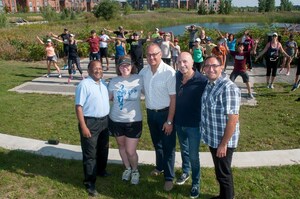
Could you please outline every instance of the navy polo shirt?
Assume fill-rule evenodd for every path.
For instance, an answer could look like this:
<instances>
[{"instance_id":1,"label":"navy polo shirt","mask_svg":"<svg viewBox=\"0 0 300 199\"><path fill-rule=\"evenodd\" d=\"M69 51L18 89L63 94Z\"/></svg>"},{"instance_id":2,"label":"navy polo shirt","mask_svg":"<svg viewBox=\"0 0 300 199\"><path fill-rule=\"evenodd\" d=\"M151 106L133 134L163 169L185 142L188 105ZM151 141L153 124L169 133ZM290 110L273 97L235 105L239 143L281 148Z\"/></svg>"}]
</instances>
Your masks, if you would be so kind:
<instances>
[{"instance_id":1,"label":"navy polo shirt","mask_svg":"<svg viewBox=\"0 0 300 199\"><path fill-rule=\"evenodd\" d=\"M183 74L179 70L176 74L176 105L175 116L174 121L175 125L187 127L200 127L201 111L201 98L204 90L207 83L207 78L196 70L194 76L185 84L181 83Z\"/></svg>"}]
</instances>

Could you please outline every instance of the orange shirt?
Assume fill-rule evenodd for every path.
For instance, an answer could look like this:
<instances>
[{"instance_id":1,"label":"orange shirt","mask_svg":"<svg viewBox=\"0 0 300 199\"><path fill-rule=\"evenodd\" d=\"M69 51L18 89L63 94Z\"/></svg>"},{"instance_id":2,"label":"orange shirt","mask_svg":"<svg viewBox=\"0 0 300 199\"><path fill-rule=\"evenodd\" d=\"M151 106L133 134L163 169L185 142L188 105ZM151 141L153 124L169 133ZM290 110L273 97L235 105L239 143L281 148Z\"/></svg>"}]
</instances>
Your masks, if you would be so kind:
<instances>
[{"instance_id":1,"label":"orange shirt","mask_svg":"<svg viewBox=\"0 0 300 199\"><path fill-rule=\"evenodd\" d=\"M220 47L217 46L212 49L212 54L221 59L222 63L223 66L225 62L225 59L227 52L225 47L224 46L220 46Z\"/></svg>"}]
</instances>

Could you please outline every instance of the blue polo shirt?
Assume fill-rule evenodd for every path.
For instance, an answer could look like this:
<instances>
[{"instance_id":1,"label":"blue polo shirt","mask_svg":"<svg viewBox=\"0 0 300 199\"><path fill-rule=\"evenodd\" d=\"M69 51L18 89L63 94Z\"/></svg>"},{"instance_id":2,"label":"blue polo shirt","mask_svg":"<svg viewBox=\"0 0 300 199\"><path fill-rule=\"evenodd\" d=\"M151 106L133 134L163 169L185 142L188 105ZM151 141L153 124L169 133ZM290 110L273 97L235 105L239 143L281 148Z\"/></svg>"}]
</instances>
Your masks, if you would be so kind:
<instances>
[{"instance_id":1,"label":"blue polo shirt","mask_svg":"<svg viewBox=\"0 0 300 199\"><path fill-rule=\"evenodd\" d=\"M94 117L98 118L103 117L108 115L110 110L109 99L108 91L106 83L102 80L100 80L100 83L95 82L91 77L87 77L87 78L81 81L77 87L75 93L75 104L83 107L83 115L86 117Z\"/></svg>"},{"instance_id":2,"label":"blue polo shirt","mask_svg":"<svg viewBox=\"0 0 300 199\"><path fill-rule=\"evenodd\" d=\"M176 105L175 116L174 121L175 125L187 127L199 127L201 118L201 97L207 83L207 78L196 70L194 76L184 84L181 83L183 74L180 72L176 72Z\"/></svg>"}]
</instances>

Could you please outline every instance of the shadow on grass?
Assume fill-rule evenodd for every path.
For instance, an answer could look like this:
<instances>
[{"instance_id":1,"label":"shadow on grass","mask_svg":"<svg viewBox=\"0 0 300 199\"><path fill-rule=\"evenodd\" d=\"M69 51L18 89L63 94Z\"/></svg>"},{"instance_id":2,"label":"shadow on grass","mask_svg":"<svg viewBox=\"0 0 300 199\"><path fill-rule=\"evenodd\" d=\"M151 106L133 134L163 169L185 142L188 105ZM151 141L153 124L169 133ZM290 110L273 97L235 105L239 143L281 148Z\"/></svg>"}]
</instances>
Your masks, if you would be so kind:
<instances>
[{"instance_id":1,"label":"shadow on grass","mask_svg":"<svg viewBox=\"0 0 300 199\"><path fill-rule=\"evenodd\" d=\"M44 181L40 178L35 180L36 177L44 177L60 183L66 184L66 187L72 187L68 189L64 188L66 192L72 192L74 189L83 191L84 193L85 189L82 183L83 175L82 162L78 160L68 160L50 157L41 156L17 150L11 151L0 151L0 160L1 158L0 170L6 171L17 175L19 179L20 183L28 183L28 178L35 179L30 182L37 186ZM190 195L191 183L181 186L174 186L174 189L168 193L163 190L164 181L163 176L153 177L149 176L149 174L153 168L153 166L149 165L140 166L139 169L141 176L139 185L132 185L128 182L121 181L121 176L124 168L123 165L117 164L109 164L107 169L112 175L108 177L98 177L96 186L101 198L144 198L148 199L177 198L186 198ZM209 198L213 195L205 194L201 194L201 198Z\"/></svg>"},{"instance_id":2,"label":"shadow on grass","mask_svg":"<svg viewBox=\"0 0 300 199\"><path fill-rule=\"evenodd\" d=\"M20 74L15 74L15 76L19 77L32 78L36 78L41 77L39 76L46 74L44 73L37 73L36 75L32 75Z\"/></svg>"}]
</instances>

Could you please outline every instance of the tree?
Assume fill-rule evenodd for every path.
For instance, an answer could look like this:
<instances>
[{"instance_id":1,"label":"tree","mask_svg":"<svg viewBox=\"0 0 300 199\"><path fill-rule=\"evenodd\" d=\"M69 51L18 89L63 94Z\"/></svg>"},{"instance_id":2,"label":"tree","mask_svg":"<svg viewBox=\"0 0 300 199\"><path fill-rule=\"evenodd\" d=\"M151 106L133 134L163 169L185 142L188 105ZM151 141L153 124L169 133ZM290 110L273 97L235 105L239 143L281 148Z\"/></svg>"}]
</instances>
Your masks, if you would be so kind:
<instances>
[{"instance_id":1,"label":"tree","mask_svg":"<svg viewBox=\"0 0 300 199\"><path fill-rule=\"evenodd\" d=\"M225 3L225 8L224 11L225 9L225 14L230 14L232 10L232 0L226 0Z\"/></svg>"},{"instance_id":2,"label":"tree","mask_svg":"<svg viewBox=\"0 0 300 199\"><path fill-rule=\"evenodd\" d=\"M117 1L109 0L104 0L94 7L92 11L96 18L102 17L106 20L109 20L115 18L119 15L119 10L121 10L121 8L118 2Z\"/></svg>"},{"instance_id":3,"label":"tree","mask_svg":"<svg viewBox=\"0 0 300 199\"><path fill-rule=\"evenodd\" d=\"M219 5L219 7L218 14L225 14L225 4L224 0L220 0Z\"/></svg>"},{"instance_id":4,"label":"tree","mask_svg":"<svg viewBox=\"0 0 300 199\"><path fill-rule=\"evenodd\" d=\"M128 3L127 1L124 6L124 15L129 15L132 11L133 9Z\"/></svg>"},{"instance_id":5,"label":"tree","mask_svg":"<svg viewBox=\"0 0 300 199\"><path fill-rule=\"evenodd\" d=\"M266 0L258 0L258 12L265 12L266 10Z\"/></svg>"},{"instance_id":6,"label":"tree","mask_svg":"<svg viewBox=\"0 0 300 199\"><path fill-rule=\"evenodd\" d=\"M198 14L201 15L206 15L207 13L207 9L206 5L202 2L201 2L198 8Z\"/></svg>"},{"instance_id":7,"label":"tree","mask_svg":"<svg viewBox=\"0 0 300 199\"><path fill-rule=\"evenodd\" d=\"M291 3L289 0L281 0L280 7L281 11L291 11L293 7L292 1Z\"/></svg>"},{"instance_id":8,"label":"tree","mask_svg":"<svg viewBox=\"0 0 300 199\"><path fill-rule=\"evenodd\" d=\"M264 11L268 12L271 12L275 10L275 0L266 0L266 10Z\"/></svg>"}]
</instances>

